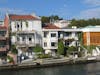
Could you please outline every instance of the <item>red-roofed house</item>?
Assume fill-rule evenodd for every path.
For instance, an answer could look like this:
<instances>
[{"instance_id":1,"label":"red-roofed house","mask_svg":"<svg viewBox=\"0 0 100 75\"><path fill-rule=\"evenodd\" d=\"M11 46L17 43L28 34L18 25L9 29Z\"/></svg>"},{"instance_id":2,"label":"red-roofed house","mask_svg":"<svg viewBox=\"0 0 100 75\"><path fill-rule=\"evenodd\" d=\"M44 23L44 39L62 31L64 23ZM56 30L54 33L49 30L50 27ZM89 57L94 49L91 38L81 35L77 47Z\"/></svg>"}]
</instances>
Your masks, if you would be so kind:
<instances>
[{"instance_id":1,"label":"red-roofed house","mask_svg":"<svg viewBox=\"0 0 100 75\"><path fill-rule=\"evenodd\" d=\"M56 55L55 54L58 48L58 32L60 29L60 28L52 24L46 24L44 28L43 26L43 49L44 49L46 54L51 53L52 55Z\"/></svg>"},{"instance_id":2,"label":"red-roofed house","mask_svg":"<svg viewBox=\"0 0 100 75\"><path fill-rule=\"evenodd\" d=\"M37 44L41 45L42 44L41 39L42 41L42 37L40 37L42 32L41 19L35 15L20 15L12 14L8 14L7 16L6 14L5 21L5 26L9 28L11 33L10 36L11 34L11 45L16 45L17 50L18 48L18 53L19 57L21 55L23 55L27 57L32 58L32 55L31 57L33 50L34 46Z\"/></svg>"}]
</instances>

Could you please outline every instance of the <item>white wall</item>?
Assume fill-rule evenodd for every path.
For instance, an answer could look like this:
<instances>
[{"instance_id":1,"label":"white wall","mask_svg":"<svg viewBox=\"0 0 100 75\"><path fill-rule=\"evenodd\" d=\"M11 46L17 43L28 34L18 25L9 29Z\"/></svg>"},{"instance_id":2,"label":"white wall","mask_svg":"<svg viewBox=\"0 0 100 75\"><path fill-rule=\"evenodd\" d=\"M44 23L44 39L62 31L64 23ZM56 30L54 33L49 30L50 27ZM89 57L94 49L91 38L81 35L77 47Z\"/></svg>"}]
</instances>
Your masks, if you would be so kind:
<instances>
[{"instance_id":1,"label":"white wall","mask_svg":"<svg viewBox=\"0 0 100 75\"><path fill-rule=\"evenodd\" d=\"M46 49L57 49L58 47L59 46L53 47L51 47L51 42L59 43L58 42L58 32L56 31L48 31L48 33L46 39L43 35L43 48ZM56 34L56 37L51 37L51 34L54 33ZM44 42L47 42L47 47L44 47ZM44 34L44 33L43 32L43 34Z\"/></svg>"},{"instance_id":2,"label":"white wall","mask_svg":"<svg viewBox=\"0 0 100 75\"><path fill-rule=\"evenodd\" d=\"M11 21L11 26L12 32L16 32L17 30L17 22L19 25L19 29L22 31L32 31L33 30L38 31L42 31L42 26L40 25L42 25L40 20L29 20L23 21L25 20L22 21ZM26 25L26 21L27 21L28 24L28 26ZM22 22L22 29L21 26L21 22Z\"/></svg>"}]
</instances>

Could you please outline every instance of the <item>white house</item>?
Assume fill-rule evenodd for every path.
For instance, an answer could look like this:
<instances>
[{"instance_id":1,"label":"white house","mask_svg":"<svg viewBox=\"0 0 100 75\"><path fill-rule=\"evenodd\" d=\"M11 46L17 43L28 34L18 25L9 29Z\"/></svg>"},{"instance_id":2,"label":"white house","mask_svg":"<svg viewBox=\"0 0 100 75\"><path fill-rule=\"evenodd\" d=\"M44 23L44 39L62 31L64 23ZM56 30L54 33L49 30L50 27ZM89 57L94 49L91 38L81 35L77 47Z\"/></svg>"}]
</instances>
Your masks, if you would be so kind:
<instances>
[{"instance_id":1,"label":"white house","mask_svg":"<svg viewBox=\"0 0 100 75\"><path fill-rule=\"evenodd\" d=\"M43 30L43 37L42 35L43 39L43 48L45 51L45 53L49 54L47 53L55 54L55 53L58 48L58 32L60 28L52 24L48 24L44 27L43 28L42 32Z\"/></svg>"},{"instance_id":2,"label":"white house","mask_svg":"<svg viewBox=\"0 0 100 75\"><path fill-rule=\"evenodd\" d=\"M35 45L36 47L36 44L42 45L42 36L41 38L42 34L41 35L42 32L41 19L35 15L23 15L10 14L5 16L8 16L9 22L9 27L11 31L11 44L15 44L18 49L19 53L19 55L24 54L25 56L29 56L32 57L30 55L32 54L32 50Z\"/></svg>"},{"instance_id":3,"label":"white house","mask_svg":"<svg viewBox=\"0 0 100 75\"><path fill-rule=\"evenodd\" d=\"M53 24L46 24L46 26L44 26L42 30L43 34L42 38L43 36L43 48L45 51L45 53L49 53L49 52L54 54L57 50L58 48L58 41L59 39L63 39L64 45L67 46L76 46L77 45L78 37L78 32L82 32L81 31L80 29L73 28L69 29L65 28L64 30L64 28L60 28Z\"/></svg>"}]
</instances>

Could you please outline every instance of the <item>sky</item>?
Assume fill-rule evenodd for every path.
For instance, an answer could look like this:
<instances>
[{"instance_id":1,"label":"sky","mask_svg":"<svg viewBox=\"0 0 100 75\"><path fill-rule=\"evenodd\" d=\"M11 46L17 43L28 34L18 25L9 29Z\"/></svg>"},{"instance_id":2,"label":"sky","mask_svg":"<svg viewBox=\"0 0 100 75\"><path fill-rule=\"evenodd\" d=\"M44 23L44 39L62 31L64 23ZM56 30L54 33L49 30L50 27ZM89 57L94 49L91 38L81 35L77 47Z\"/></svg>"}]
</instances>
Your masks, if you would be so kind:
<instances>
[{"instance_id":1,"label":"sky","mask_svg":"<svg viewBox=\"0 0 100 75\"><path fill-rule=\"evenodd\" d=\"M11 14L36 14L38 16L44 16L57 15L65 19L70 20L74 18L79 19L85 19L94 18L92 17L96 18L100 18L100 0L0 0L0 18L4 18L3 17L5 14L7 12Z\"/></svg>"}]
</instances>

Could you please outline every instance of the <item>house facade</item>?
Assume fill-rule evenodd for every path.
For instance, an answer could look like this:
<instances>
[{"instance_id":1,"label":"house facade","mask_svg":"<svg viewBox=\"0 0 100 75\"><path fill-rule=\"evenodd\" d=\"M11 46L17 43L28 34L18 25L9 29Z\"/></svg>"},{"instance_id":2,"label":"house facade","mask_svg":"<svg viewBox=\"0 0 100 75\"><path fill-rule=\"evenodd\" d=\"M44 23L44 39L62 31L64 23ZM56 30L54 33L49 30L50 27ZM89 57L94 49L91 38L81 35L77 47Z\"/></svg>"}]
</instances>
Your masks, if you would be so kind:
<instances>
[{"instance_id":1,"label":"house facade","mask_svg":"<svg viewBox=\"0 0 100 75\"><path fill-rule=\"evenodd\" d=\"M58 48L58 32L60 29L60 28L52 24L48 24L44 27L43 28L42 33L43 31L43 37L42 35L43 39L43 49L44 49L46 54L50 53L55 55L56 52Z\"/></svg>"},{"instance_id":2,"label":"house facade","mask_svg":"<svg viewBox=\"0 0 100 75\"><path fill-rule=\"evenodd\" d=\"M41 35L42 31L41 20L40 18L34 15L20 15L12 14L8 14L7 16L6 14L6 19L8 19L8 23L10 31L9 30L11 39L11 45L16 45L16 47L18 50L18 55L21 56L21 55L29 58L32 58L32 53L34 49L34 48L36 45L37 44L42 45L42 39Z\"/></svg>"}]
</instances>

